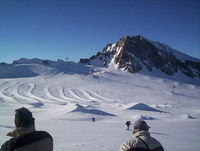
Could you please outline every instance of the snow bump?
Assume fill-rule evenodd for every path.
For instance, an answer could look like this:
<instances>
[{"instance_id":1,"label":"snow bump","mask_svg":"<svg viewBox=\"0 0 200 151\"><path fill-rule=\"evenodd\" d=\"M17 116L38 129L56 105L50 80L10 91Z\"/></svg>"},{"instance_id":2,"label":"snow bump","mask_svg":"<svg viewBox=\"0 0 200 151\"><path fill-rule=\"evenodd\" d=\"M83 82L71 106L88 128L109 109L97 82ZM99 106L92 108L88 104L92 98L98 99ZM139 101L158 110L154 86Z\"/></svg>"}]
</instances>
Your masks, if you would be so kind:
<instances>
[{"instance_id":1,"label":"snow bump","mask_svg":"<svg viewBox=\"0 0 200 151\"><path fill-rule=\"evenodd\" d=\"M159 110L158 110L147 105L143 103L138 103L134 105L127 108L129 110L140 110L147 111L160 112L164 112Z\"/></svg>"},{"instance_id":2,"label":"snow bump","mask_svg":"<svg viewBox=\"0 0 200 151\"><path fill-rule=\"evenodd\" d=\"M89 106L84 107L84 106L77 104L76 103L76 108L70 112L77 112L86 113L98 115L105 116L116 116L116 115L102 111L103 110L94 109L93 107Z\"/></svg>"}]
</instances>

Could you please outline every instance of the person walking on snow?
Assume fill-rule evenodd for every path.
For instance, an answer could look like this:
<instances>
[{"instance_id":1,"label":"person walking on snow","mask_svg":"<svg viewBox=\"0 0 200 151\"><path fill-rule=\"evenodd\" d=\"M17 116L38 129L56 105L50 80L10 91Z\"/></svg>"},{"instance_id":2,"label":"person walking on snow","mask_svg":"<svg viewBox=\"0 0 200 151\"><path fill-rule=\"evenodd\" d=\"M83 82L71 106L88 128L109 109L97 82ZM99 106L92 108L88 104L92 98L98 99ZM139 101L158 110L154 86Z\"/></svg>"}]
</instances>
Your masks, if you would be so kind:
<instances>
[{"instance_id":1,"label":"person walking on snow","mask_svg":"<svg viewBox=\"0 0 200 151\"><path fill-rule=\"evenodd\" d=\"M125 125L126 123L126 130L129 130L130 124L131 126L131 121L126 121Z\"/></svg>"},{"instance_id":2,"label":"person walking on snow","mask_svg":"<svg viewBox=\"0 0 200 151\"><path fill-rule=\"evenodd\" d=\"M132 137L126 142L121 145L119 151L164 151L164 149L159 141L154 138L150 136L149 129L150 128L145 121L141 120L137 120L133 125L133 129L134 128Z\"/></svg>"},{"instance_id":3,"label":"person walking on snow","mask_svg":"<svg viewBox=\"0 0 200 151\"><path fill-rule=\"evenodd\" d=\"M53 151L53 139L50 134L44 131L36 131L35 128L35 120L32 116L32 113L27 109L23 107L16 110L15 118L14 122L15 122L16 129L11 132L10 131L7 135L13 138L7 141L1 146L0 151Z\"/></svg>"}]
</instances>

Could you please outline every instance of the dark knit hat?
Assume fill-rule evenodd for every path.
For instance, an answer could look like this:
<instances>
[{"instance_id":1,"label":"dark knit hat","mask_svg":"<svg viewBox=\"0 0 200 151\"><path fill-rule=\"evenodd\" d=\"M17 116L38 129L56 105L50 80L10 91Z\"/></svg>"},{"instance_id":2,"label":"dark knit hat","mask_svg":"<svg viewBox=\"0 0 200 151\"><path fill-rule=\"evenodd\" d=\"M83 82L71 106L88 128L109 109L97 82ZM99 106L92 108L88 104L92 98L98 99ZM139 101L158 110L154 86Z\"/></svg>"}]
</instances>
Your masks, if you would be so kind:
<instances>
[{"instance_id":1,"label":"dark knit hat","mask_svg":"<svg viewBox=\"0 0 200 151\"><path fill-rule=\"evenodd\" d=\"M137 120L133 125L134 130L135 132L138 131L145 130L149 130L149 128L150 128L144 120Z\"/></svg>"},{"instance_id":2,"label":"dark knit hat","mask_svg":"<svg viewBox=\"0 0 200 151\"><path fill-rule=\"evenodd\" d=\"M22 107L23 108L20 108L16 110L14 111L16 111L15 118L15 122L19 123L22 127L26 127L34 124L34 120L35 120L33 117L31 112L26 108Z\"/></svg>"}]
</instances>

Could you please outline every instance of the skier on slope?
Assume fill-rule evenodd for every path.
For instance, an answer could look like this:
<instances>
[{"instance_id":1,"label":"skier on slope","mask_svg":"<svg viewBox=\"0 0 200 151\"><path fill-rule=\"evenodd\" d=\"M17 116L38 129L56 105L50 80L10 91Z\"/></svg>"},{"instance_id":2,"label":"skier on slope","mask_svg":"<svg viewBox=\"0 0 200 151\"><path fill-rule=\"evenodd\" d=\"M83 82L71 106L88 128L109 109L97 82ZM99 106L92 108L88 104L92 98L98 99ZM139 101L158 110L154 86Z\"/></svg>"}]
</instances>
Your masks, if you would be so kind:
<instances>
[{"instance_id":1,"label":"skier on slope","mask_svg":"<svg viewBox=\"0 0 200 151\"><path fill-rule=\"evenodd\" d=\"M132 137L126 142L121 145L119 151L164 151L163 147L162 146L159 141L158 141L154 138L150 136L149 129L150 128L145 121L141 120L137 120L133 125L134 128Z\"/></svg>"},{"instance_id":2,"label":"skier on slope","mask_svg":"<svg viewBox=\"0 0 200 151\"><path fill-rule=\"evenodd\" d=\"M96 120L93 116L92 121L92 122L96 122Z\"/></svg>"},{"instance_id":3,"label":"skier on slope","mask_svg":"<svg viewBox=\"0 0 200 151\"><path fill-rule=\"evenodd\" d=\"M126 121L125 126L126 124L126 130L129 130L130 124L131 126L131 121Z\"/></svg>"},{"instance_id":4,"label":"skier on slope","mask_svg":"<svg viewBox=\"0 0 200 151\"><path fill-rule=\"evenodd\" d=\"M15 123L16 129L11 132L10 131L7 135L12 137L14 137L7 141L1 146L0 151L53 151L53 140L51 136L47 132L43 131L36 131L35 128L35 120L32 116L32 113L27 109L23 107L23 108L18 109L16 110L15 119Z\"/></svg>"}]
</instances>

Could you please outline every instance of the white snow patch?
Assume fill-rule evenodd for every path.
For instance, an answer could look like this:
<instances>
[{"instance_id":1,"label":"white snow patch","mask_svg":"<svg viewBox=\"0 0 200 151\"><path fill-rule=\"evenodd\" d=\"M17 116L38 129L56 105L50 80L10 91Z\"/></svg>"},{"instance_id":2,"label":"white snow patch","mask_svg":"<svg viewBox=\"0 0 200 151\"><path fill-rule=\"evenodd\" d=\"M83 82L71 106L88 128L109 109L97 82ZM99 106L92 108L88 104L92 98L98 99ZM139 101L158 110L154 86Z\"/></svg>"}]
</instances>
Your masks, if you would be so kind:
<instances>
[{"instance_id":1,"label":"white snow patch","mask_svg":"<svg viewBox=\"0 0 200 151\"><path fill-rule=\"evenodd\" d=\"M147 40L152 44L158 49L164 52L168 52L172 54L177 58L183 62L187 61L188 60L199 62L200 62L200 60L196 58L192 57L181 52L170 47L169 45L155 41L150 40L146 38L145 39ZM160 52L160 55L162 55L162 52Z\"/></svg>"}]
</instances>

